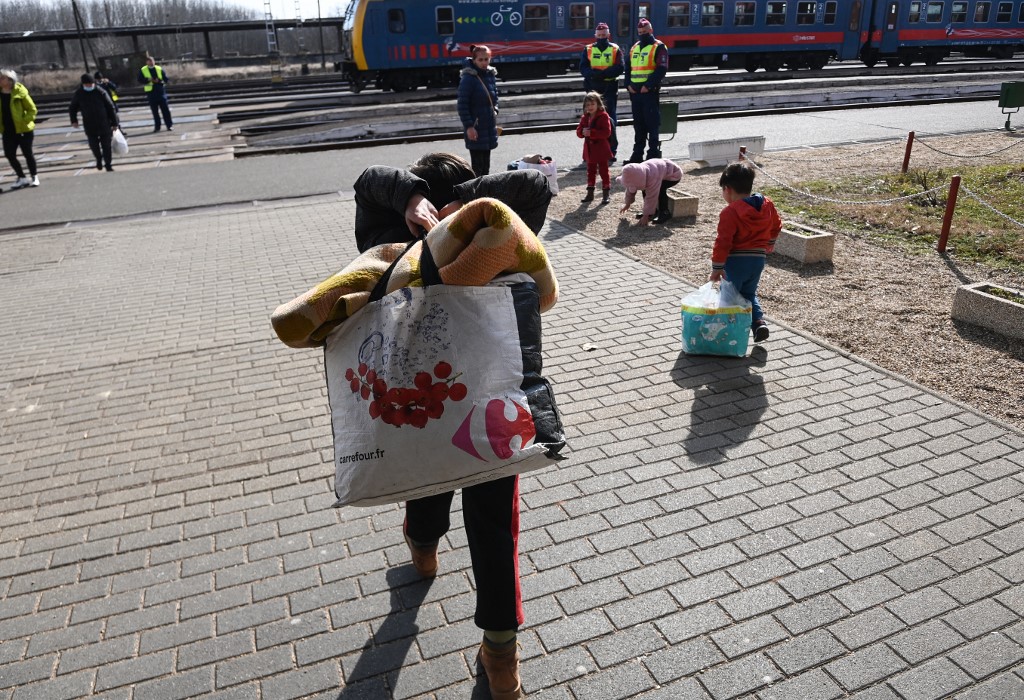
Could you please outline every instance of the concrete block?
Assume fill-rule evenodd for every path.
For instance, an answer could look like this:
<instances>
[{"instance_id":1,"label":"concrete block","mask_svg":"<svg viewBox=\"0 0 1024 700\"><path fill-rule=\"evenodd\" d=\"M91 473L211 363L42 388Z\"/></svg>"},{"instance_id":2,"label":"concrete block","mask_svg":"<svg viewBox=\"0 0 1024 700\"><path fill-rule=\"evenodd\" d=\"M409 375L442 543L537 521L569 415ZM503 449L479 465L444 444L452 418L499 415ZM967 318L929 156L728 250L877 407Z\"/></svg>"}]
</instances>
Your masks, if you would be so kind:
<instances>
[{"instance_id":1,"label":"concrete block","mask_svg":"<svg viewBox=\"0 0 1024 700\"><path fill-rule=\"evenodd\" d=\"M691 224L695 223L698 210L699 200L697 196L676 188L670 188L667 192L669 203L669 209L674 220L679 223L686 224Z\"/></svg>"},{"instance_id":2,"label":"concrete block","mask_svg":"<svg viewBox=\"0 0 1024 700\"><path fill-rule=\"evenodd\" d=\"M774 252L804 264L808 264L832 260L834 249L834 234L799 224L786 222L776 242Z\"/></svg>"},{"instance_id":3,"label":"concrete block","mask_svg":"<svg viewBox=\"0 0 1024 700\"><path fill-rule=\"evenodd\" d=\"M723 166L738 159L740 148L745 146L747 157L763 153L765 140L765 136L746 136L726 139L689 143L689 158L705 167L714 166Z\"/></svg>"},{"instance_id":4,"label":"concrete block","mask_svg":"<svg viewBox=\"0 0 1024 700\"><path fill-rule=\"evenodd\" d=\"M1020 299L1024 300L1024 292L983 282L962 286L956 290L951 311L952 319L989 329L1010 338L1024 339L1024 303L1013 301L990 293L994 289L1002 290L1016 295Z\"/></svg>"}]
</instances>

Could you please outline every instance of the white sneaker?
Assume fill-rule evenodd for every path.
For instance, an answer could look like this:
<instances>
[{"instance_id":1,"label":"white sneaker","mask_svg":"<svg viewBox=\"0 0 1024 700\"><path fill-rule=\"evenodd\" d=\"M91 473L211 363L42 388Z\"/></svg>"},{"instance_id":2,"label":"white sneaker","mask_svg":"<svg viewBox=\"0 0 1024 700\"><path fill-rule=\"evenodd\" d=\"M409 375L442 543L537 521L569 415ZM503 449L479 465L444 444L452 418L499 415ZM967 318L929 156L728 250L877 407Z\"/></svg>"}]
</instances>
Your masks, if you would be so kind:
<instances>
[{"instance_id":1,"label":"white sneaker","mask_svg":"<svg viewBox=\"0 0 1024 700\"><path fill-rule=\"evenodd\" d=\"M35 187L37 187L41 184L37 175L33 176L31 180L27 182L28 186Z\"/></svg>"}]
</instances>

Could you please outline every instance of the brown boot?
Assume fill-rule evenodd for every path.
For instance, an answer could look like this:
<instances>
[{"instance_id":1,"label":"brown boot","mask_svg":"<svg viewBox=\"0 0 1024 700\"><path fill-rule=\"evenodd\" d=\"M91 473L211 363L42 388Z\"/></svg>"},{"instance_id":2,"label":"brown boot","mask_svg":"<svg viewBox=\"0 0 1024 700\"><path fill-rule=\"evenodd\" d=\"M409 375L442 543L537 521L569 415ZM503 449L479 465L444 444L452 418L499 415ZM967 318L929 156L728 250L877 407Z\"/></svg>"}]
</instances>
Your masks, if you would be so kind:
<instances>
[{"instance_id":1,"label":"brown boot","mask_svg":"<svg viewBox=\"0 0 1024 700\"><path fill-rule=\"evenodd\" d=\"M412 562L417 572L424 578L431 578L435 576L439 565L437 553L437 544L432 546L422 547L414 545L408 536L403 533L406 542L410 551Z\"/></svg>"},{"instance_id":2,"label":"brown boot","mask_svg":"<svg viewBox=\"0 0 1024 700\"><path fill-rule=\"evenodd\" d=\"M507 647L497 651L485 640L481 645L477 658L479 663L484 668L493 700L516 700L523 697L519 672L519 658L518 645L514 640L501 647Z\"/></svg>"}]
</instances>

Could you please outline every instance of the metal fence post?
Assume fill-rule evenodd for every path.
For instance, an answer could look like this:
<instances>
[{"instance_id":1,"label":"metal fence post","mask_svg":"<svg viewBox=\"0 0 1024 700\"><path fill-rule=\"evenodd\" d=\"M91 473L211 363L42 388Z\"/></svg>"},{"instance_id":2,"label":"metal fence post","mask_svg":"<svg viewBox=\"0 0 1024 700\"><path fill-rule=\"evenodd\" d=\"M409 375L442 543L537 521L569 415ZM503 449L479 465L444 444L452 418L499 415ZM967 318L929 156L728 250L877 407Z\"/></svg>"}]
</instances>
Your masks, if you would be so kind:
<instances>
[{"instance_id":1,"label":"metal fence post","mask_svg":"<svg viewBox=\"0 0 1024 700\"><path fill-rule=\"evenodd\" d=\"M914 140L915 136L915 132L911 131L908 136L904 158L901 172L905 174L908 170Z\"/></svg>"},{"instance_id":2,"label":"metal fence post","mask_svg":"<svg viewBox=\"0 0 1024 700\"><path fill-rule=\"evenodd\" d=\"M957 199L961 178L958 174L952 178L950 185L945 214L941 231L937 246L937 251L941 253L945 252Z\"/></svg>"}]
</instances>

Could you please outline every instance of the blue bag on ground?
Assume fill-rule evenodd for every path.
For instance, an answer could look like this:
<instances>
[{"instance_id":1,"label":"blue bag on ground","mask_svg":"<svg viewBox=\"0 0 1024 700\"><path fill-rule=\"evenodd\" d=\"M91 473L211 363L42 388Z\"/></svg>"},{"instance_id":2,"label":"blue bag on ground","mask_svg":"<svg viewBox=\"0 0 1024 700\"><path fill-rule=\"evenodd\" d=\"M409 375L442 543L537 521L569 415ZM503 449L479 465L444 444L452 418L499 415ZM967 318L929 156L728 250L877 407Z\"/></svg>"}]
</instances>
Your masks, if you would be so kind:
<instances>
[{"instance_id":1,"label":"blue bag on ground","mask_svg":"<svg viewBox=\"0 0 1024 700\"><path fill-rule=\"evenodd\" d=\"M683 351L689 354L699 354L743 357L747 353L752 315L750 302L739 294L734 285L726 280L721 280L719 289L715 289L715 283L709 282L684 297L681 303Z\"/></svg>"}]
</instances>

